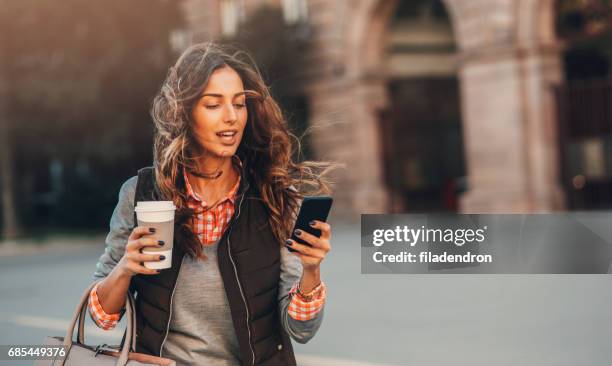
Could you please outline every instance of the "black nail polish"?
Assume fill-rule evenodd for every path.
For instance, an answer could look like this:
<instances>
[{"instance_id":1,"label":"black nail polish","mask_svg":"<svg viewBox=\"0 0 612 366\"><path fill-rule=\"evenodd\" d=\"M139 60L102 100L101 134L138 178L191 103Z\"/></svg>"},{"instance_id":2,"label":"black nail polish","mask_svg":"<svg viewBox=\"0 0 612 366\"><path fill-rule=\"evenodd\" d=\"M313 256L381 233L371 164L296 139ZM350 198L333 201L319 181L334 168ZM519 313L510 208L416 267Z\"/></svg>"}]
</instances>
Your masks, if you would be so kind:
<instances>
[{"instance_id":1,"label":"black nail polish","mask_svg":"<svg viewBox=\"0 0 612 366\"><path fill-rule=\"evenodd\" d=\"M286 245L290 246L292 245L292 241L291 239L287 239L285 242Z\"/></svg>"},{"instance_id":2,"label":"black nail polish","mask_svg":"<svg viewBox=\"0 0 612 366\"><path fill-rule=\"evenodd\" d=\"M315 226L316 222L313 220L309 222L310 227L311 226Z\"/></svg>"},{"instance_id":3,"label":"black nail polish","mask_svg":"<svg viewBox=\"0 0 612 366\"><path fill-rule=\"evenodd\" d=\"M149 230L150 233L155 233L156 232L156 228L150 227Z\"/></svg>"},{"instance_id":4,"label":"black nail polish","mask_svg":"<svg viewBox=\"0 0 612 366\"><path fill-rule=\"evenodd\" d=\"M296 229L294 232L296 236L300 236L302 233L303 232L299 229Z\"/></svg>"},{"instance_id":5,"label":"black nail polish","mask_svg":"<svg viewBox=\"0 0 612 366\"><path fill-rule=\"evenodd\" d=\"M167 258L163 255L160 255L159 259L160 257L160 260L164 260Z\"/></svg>"},{"instance_id":6,"label":"black nail polish","mask_svg":"<svg viewBox=\"0 0 612 366\"><path fill-rule=\"evenodd\" d=\"M158 243L161 247L162 246L166 243L164 241L160 240L159 239Z\"/></svg>"}]
</instances>

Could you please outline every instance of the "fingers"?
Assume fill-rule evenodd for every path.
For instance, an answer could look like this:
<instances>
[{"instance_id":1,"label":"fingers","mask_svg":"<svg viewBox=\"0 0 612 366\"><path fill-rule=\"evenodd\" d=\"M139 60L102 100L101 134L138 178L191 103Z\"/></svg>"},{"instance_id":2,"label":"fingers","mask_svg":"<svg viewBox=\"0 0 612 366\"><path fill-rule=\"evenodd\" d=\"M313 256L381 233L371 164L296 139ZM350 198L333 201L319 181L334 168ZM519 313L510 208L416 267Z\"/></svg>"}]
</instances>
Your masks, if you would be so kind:
<instances>
[{"instance_id":1,"label":"fingers","mask_svg":"<svg viewBox=\"0 0 612 366\"><path fill-rule=\"evenodd\" d=\"M157 262L165 259L164 255L148 253L142 253L143 249L148 247L161 248L166 244L152 236L144 236L153 234L155 232L154 228L144 227L135 227L129 237L124 256L125 256L125 265L130 272L134 274L142 274L149 275L158 274L159 270L147 268L142 264L145 262Z\"/></svg>"},{"instance_id":2,"label":"fingers","mask_svg":"<svg viewBox=\"0 0 612 366\"><path fill-rule=\"evenodd\" d=\"M132 253L128 255L128 259L131 261L138 262L136 263L145 262L149 262L160 261L165 259L165 256L163 255L147 253Z\"/></svg>"},{"instance_id":3,"label":"fingers","mask_svg":"<svg viewBox=\"0 0 612 366\"><path fill-rule=\"evenodd\" d=\"M155 228L148 227L142 226L136 226L132 231L128 239L129 240L134 240L138 239L144 235L151 234L155 233Z\"/></svg>"},{"instance_id":4,"label":"fingers","mask_svg":"<svg viewBox=\"0 0 612 366\"><path fill-rule=\"evenodd\" d=\"M128 260L126 263L127 268L131 273L135 274L139 274L152 275L159 274L159 270L147 268L139 262Z\"/></svg>"},{"instance_id":5,"label":"fingers","mask_svg":"<svg viewBox=\"0 0 612 366\"><path fill-rule=\"evenodd\" d=\"M160 241L153 237L143 237L138 239L129 241L126 247L126 251L130 252L135 250L136 252L141 251L142 248L148 247L152 247L161 248L166 244L162 241Z\"/></svg>"},{"instance_id":6,"label":"fingers","mask_svg":"<svg viewBox=\"0 0 612 366\"><path fill-rule=\"evenodd\" d=\"M125 253L126 264L128 269L133 273L150 274L157 274L160 272L155 269L146 268L143 263L146 262L157 262L165 259L164 255L148 253L142 253L138 251L130 251Z\"/></svg>"},{"instance_id":7,"label":"fingers","mask_svg":"<svg viewBox=\"0 0 612 366\"><path fill-rule=\"evenodd\" d=\"M309 244L315 248L321 249L327 252L331 249L328 238L318 237L313 235L302 230L297 229L294 233L297 237Z\"/></svg>"},{"instance_id":8,"label":"fingers","mask_svg":"<svg viewBox=\"0 0 612 366\"><path fill-rule=\"evenodd\" d=\"M291 239L287 239L285 243L287 246L297 251L302 254L313 257L317 258L322 259L324 258L326 253L323 250L299 243Z\"/></svg>"},{"instance_id":9,"label":"fingers","mask_svg":"<svg viewBox=\"0 0 612 366\"><path fill-rule=\"evenodd\" d=\"M321 234L320 238L323 239L330 239L331 237L331 227L328 223L319 221L318 220L314 220L309 223L311 227L321 230Z\"/></svg>"},{"instance_id":10,"label":"fingers","mask_svg":"<svg viewBox=\"0 0 612 366\"><path fill-rule=\"evenodd\" d=\"M310 223L311 227L321 230L321 236L317 237L302 230L295 230L294 235L310 245L303 244L288 238L284 244L294 250L292 253L300 258L305 267L313 268L319 266L322 261L331 249L331 245L329 239L331 236L331 228L329 224L315 220Z\"/></svg>"}]
</instances>

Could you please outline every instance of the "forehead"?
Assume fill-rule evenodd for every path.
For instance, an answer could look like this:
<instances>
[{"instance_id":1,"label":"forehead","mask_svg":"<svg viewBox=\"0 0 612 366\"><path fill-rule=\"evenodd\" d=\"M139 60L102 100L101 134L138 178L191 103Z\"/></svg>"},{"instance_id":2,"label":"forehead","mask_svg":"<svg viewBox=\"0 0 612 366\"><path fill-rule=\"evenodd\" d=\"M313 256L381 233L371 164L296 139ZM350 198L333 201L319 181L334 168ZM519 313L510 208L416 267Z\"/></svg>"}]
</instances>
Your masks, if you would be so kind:
<instances>
[{"instance_id":1,"label":"forehead","mask_svg":"<svg viewBox=\"0 0 612 366\"><path fill-rule=\"evenodd\" d=\"M214 71L211 75L203 91L203 93L221 94L231 96L244 90L243 82L238 73L233 69L227 66L226 66Z\"/></svg>"}]
</instances>

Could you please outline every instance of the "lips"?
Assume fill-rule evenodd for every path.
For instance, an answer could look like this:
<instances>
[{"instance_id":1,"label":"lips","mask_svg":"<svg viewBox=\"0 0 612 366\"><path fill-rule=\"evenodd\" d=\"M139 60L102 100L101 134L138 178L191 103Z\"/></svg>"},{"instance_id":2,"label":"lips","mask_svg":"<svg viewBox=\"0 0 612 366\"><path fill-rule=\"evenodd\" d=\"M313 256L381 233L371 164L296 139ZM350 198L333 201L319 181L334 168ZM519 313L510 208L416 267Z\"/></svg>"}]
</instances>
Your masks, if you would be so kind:
<instances>
[{"instance_id":1,"label":"lips","mask_svg":"<svg viewBox=\"0 0 612 366\"><path fill-rule=\"evenodd\" d=\"M223 137L231 137L237 134L237 130L224 130L226 131L221 131L216 133L218 136Z\"/></svg>"},{"instance_id":2,"label":"lips","mask_svg":"<svg viewBox=\"0 0 612 366\"><path fill-rule=\"evenodd\" d=\"M236 138L238 131L236 130L224 130L216 133L216 135L220 138L222 143L226 145L232 145L236 142Z\"/></svg>"}]
</instances>

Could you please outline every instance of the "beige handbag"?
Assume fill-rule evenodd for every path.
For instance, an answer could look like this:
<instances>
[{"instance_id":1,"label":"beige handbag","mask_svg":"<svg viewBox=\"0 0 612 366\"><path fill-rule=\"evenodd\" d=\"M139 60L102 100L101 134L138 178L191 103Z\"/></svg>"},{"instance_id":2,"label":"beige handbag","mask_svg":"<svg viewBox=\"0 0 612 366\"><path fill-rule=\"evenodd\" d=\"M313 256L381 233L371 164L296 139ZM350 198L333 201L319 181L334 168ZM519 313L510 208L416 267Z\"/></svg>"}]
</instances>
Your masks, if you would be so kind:
<instances>
[{"instance_id":1,"label":"beige handbag","mask_svg":"<svg viewBox=\"0 0 612 366\"><path fill-rule=\"evenodd\" d=\"M134 352L136 343L136 316L133 296L129 292L126 301L127 328L122 346L89 346L84 343L84 326L89 294L96 283L92 283L84 293L73 316L65 337L46 337L45 346L67 346L65 359L59 360L39 360L34 364L38 366L71 366L75 365L108 366L150 366L154 365L167 366L177 366L174 360ZM78 319L78 324L77 342L73 342L73 334Z\"/></svg>"}]
</instances>

